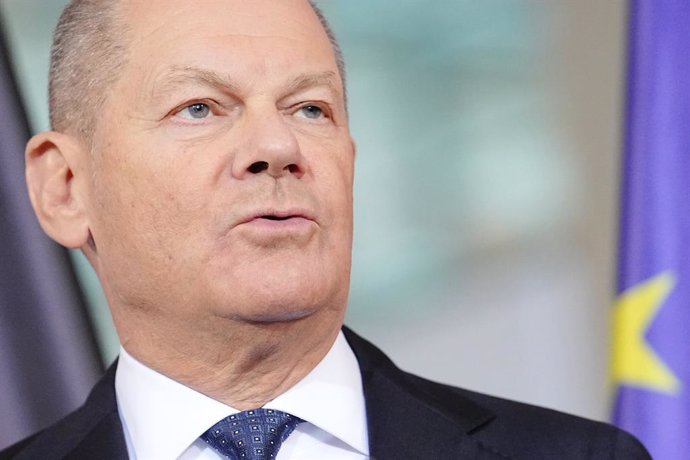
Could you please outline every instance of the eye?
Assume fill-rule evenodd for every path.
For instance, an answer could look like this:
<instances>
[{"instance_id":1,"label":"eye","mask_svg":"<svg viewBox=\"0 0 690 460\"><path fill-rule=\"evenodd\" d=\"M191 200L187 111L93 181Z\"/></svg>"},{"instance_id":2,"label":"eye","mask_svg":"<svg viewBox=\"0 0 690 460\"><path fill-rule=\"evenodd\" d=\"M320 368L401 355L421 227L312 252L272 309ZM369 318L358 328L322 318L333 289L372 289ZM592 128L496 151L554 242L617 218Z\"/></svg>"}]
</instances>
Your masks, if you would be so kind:
<instances>
[{"instance_id":1,"label":"eye","mask_svg":"<svg viewBox=\"0 0 690 460\"><path fill-rule=\"evenodd\" d=\"M308 105L301 107L298 111L298 113L309 119L317 119L321 118L325 116L324 110L320 107L316 105Z\"/></svg>"},{"instance_id":2,"label":"eye","mask_svg":"<svg viewBox=\"0 0 690 460\"><path fill-rule=\"evenodd\" d=\"M189 119L200 119L207 118L211 114L211 110L208 104L202 103L195 103L184 107L180 110L176 114L182 118Z\"/></svg>"}]
</instances>

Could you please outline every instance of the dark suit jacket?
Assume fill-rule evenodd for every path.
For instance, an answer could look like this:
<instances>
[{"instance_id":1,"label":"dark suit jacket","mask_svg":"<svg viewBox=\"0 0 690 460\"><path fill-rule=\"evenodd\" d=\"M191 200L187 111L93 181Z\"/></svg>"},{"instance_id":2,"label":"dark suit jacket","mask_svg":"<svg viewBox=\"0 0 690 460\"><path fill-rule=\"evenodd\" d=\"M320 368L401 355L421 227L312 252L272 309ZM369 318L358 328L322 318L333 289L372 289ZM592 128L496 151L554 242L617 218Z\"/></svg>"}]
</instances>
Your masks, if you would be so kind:
<instances>
[{"instance_id":1,"label":"dark suit jacket","mask_svg":"<svg viewBox=\"0 0 690 460\"><path fill-rule=\"evenodd\" d=\"M399 370L379 349L344 327L345 335L357 358L361 369L366 403L371 457L378 460L400 460L523 459L527 460L550 459L616 459L627 460L650 459L649 455L636 439L613 426L576 417L550 410L492 397L429 381ZM96 386L82 407L55 425L0 453L0 459L29 460L51 460L55 459L92 460L127 459L127 450L117 409L114 387L115 366L112 366Z\"/></svg>"}]
</instances>

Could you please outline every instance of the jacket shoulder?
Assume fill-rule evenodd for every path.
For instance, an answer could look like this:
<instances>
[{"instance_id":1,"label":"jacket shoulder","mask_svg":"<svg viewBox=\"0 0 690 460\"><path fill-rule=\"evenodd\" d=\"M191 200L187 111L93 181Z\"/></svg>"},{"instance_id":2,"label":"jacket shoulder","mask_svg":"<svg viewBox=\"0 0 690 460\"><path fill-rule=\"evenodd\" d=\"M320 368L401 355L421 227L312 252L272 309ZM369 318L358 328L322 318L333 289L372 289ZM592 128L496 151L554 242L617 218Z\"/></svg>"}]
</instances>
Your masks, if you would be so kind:
<instances>
[{"instance_id":1,"label":"jacket shoulder","mask_svg":"<svg viewBox=\"0 0 690 460\"><path fill-rule=\"evenodd\" d=\"M610 459L647 460L651 458L639 441L629 434L609 424L595 421L553 410L484 394L432 381L401 370L377 348L345 327L344 332L359 362L364 384L370 428L379 439L401 438L388 428L398 417L423 418L425 427L433 427L433 433L444 432L448 441L454 438L464 438L464 445L473 447L473 452L491 453L491 458L536 459Z\"/></svg>"},{"instance_id":2,"label":"jacket shoulder","mask_svg":"<svg viewBox=\"0 0 690 460\"><path fill-rule=\"evenodd\" d=\"M126 447L117 408L114 389L114 375L116 365L113 365L93 389L86 401L82 406L53 425L15 444L0 452L0 460L31 460L39 458L45 460L68 459L72 460L91 459L127 459Z\"/></svg>"},{"instance_id":3,"label":"jacket shoulder","mask_svg":"<svg viewBox=\"0 0 690 460\"><path fill-rule=\"evenodd\" d=\"M515 458L550 458L651 460L651 457L642 444L632 435L610 424L592 420L537 406L496 397L463 389L445 386L459 397L468 399L494 412L495 418L489 423L469 434L481 442L495 446L500 450L514 453Z\"/></svg>"}]
</instances>

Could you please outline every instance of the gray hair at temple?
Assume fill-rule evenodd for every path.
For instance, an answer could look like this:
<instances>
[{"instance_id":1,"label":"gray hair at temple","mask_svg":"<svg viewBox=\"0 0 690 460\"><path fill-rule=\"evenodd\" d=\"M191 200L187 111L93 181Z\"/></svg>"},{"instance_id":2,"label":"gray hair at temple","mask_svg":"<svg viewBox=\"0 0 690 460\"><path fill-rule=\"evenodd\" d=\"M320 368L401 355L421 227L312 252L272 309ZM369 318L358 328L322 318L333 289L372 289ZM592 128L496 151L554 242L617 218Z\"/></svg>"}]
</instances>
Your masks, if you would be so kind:
<instances>
[{"instance_id":1,"label":"gray hair at temple","mask_svg":"<svg viewBox=\"0 0 690 460\"><path fill-rule=\"evenodd\" d=\"M118 15L118 2L111 0L70 0L61 15L54 34L49 75L49 110L51 127L55 130L77 135L91 144L95 126L96 112L104 104L108 90L118 79L119 71L126 63L128 46L127 37L127 26ZM322 11L316 6L313 0L309 0L331 43L343 84L345 86L345 64L340 46Z\"/></svg>"}]
</instances>

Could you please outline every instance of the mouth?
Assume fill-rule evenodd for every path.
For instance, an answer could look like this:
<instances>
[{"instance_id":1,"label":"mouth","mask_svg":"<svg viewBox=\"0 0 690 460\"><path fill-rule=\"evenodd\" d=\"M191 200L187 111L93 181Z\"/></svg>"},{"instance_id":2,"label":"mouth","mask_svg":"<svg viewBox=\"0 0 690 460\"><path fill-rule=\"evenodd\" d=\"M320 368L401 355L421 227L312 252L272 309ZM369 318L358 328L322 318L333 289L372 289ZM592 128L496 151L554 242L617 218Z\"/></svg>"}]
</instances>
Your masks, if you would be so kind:
<instances>
[{"instance_id":1,"label":"mouth","mask_svg":"<svg viewBox=\"0 0 690 460\"><path fill-rule=\"evenodd\" d=\"M286 223L292 221L310 221L315 222L313 215L309 212L305 210L299 209L278 210L272 209L268 209L257 212L248 215L246 219L242 219L242 223L260 222L275 223Z\"/></svg>"},{"instance_id":2,"label":"mouth","mask_svg":"<svg viewBox=\"0 0 690 460\"><path fill-rule=\"evenodd\" d=\"M319 225L315 215L307 209L301 208L265 208L250 211L238 220L237 224L232 227L237 230L237 236L254 245L274 249L279 248L289 248L302 247L310 241L318 231Z\"/></svg>"},{"instance_id":3,"label":"mouth","mask_svg":"<svg viewBox=\"0 0 690 460\"><path fill-rule=\"evenodd\" d=\"M272 221L284 221L298 216L296 216L291 215L287 216L266 215L263 215L258 217L260 219L264 219Z\"/></svg>"}]
</instances>

